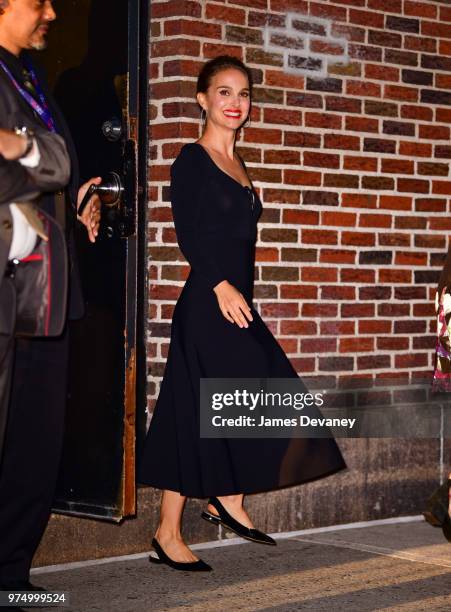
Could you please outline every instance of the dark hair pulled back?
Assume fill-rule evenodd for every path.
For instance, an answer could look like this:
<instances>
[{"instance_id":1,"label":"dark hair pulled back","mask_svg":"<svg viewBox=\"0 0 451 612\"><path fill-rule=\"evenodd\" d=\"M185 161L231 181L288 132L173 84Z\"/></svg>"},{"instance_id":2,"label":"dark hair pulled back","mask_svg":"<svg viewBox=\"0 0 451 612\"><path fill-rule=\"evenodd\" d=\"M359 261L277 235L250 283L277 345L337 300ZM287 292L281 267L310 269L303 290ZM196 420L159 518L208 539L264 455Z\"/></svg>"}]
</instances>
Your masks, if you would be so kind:
<instances>
[{"instance_id":1,"label":"dark hair pulled back","mask_svg":"<svg viewBox=\"0 0 451 612\"><path fill-rule=\"evenodd\" d=\"M251 72L242 61L232 56L225 55L221 55L206 62L202 68L198 76L196 93L206 93L214 76L220 72L231 68L238 69L248 78L250 91L252 88L252 76Z\"/></svg>"}]
</instances>

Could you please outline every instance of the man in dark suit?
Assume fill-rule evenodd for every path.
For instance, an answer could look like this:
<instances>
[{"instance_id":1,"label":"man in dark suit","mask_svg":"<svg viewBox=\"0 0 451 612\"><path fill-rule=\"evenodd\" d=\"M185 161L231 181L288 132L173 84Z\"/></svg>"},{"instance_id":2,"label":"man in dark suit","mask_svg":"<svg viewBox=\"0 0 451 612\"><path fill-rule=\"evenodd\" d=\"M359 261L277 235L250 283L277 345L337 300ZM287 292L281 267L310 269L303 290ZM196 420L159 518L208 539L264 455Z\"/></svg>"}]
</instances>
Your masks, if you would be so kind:
<instances>
[{"instance_id":1,"label":"man in dark suit","mask_svg":"<svg viewBox=\"0 0 451 612\"><path fill-rule=\"evenodd\" d=\"M48 230L45 226L50 219L43 217L31 201L38 195L36 190L44 191L64 188L70 178L70 162L64 142L60 136L49 132L25 116L21 118L16 115L14 120L20 121L21 128L28 130L29 136L23 135L18 125L13 126L16 131L0 128L0 464L2 455L4 433L8 408L18 296L14 270L19 259L28 279L36 288L36 293L27 288L27 297L34 296L34 312L39 316L49 288L48 283L34 283L34 279L25 268L41 264L23 261L35 251L42 240L46 243L42 248L48 248L47 243L49 239ZM60 286L63 291L67 282L65 278L60 278ZM62 295L61 306L66 301ZM65 245L63 240L58 243ZM50 305L45 310L51 309Z\"/></svg>"},{"instance_id":2,"label":"man in dark suit","mask_svg":"<svg viewBox=\"0 0 451 612\"><path fill-rule=\"evenodd\" d=\"M28 579L32 559L48 521L55 488L62 443L65 403L68 338L67 330L57 339L17 340L8 420L0 476L0 589L33 589ZM27 50L44 48L46 34L50 23L56 16L50 0L0 0L0 126L5 119L5 90L13 93L17 111L31 116L50 131L59 133L65 142L71 159L72 167L70 184L64 193L47 193L42 196L39 203L42 209L65 225L70 257L70 279L68 316L74 318L82 315L83 306L75 262L73 241L71 229L76 218L86 226L90 240L94 242L97 235L100 216L100 203L97 197L92 197L81 218L76 215L77 207L92 182L100 183L98 176L78 189L78 176L76 155L68 129L41 76L29 62Z\"/></svg>"}]
</instances>

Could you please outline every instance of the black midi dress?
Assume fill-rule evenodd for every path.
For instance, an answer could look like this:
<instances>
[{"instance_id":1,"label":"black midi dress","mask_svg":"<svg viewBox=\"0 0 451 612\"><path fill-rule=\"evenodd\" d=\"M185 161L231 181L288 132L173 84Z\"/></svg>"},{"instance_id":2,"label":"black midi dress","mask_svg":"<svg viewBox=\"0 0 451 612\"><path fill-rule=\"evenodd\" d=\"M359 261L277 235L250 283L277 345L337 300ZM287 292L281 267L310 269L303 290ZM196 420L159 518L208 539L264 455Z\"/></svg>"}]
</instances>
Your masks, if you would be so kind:
<instances>
[{"instance_id":1,"label":"black midi dress","mask_svg":"<svg viewBox=\"0 0 451 612\"><path fill-rule=\"evenodd\" d=\"M199 378L299 378L283 351L252 305L255 245L258 221L262 206L255 190L244 186L219 168L201 144L191 143L184 146L171 168L171 201L176 233L181 250L192 268L174 310L169 351L159 395L138 466L138 481L162 489L169 489L190 497L204 497L261 492L299 484L331 474L346 467L337 445L332 438L301 438L292 440L271 438L201 438L199 431ZM246 329L225 319L219 308L213 288L226 279L241 292L252 310L253 320Z\"/></svg>"}]
</instances>

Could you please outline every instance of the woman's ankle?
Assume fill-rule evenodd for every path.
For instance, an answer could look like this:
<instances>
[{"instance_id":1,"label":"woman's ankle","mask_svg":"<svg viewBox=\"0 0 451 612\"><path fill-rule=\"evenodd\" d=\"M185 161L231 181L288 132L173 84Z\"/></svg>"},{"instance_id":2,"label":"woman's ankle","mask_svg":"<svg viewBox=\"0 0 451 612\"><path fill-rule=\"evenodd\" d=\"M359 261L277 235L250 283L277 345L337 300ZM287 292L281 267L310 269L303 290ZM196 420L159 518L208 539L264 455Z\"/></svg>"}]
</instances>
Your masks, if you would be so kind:
<instances>
[{"instance_id":1,"label":"woman's ankle","mask_svg":"<svg viewBox=\"0 0 451 612\"><path fill-rule=\"evenodd\" d=\"M181 534L180 529L160 523L157 528L155 534L155 538L158 540L159 537L167 540L178 540L182 541L183 539Z\"/></svg>"},{"instance_id":2,"label":"woman's ankle","mask_svg":"<svg viewBox=\"0 0 451 612\"><path fill-rule=\"evenodd\" d=\"M237 508L241 508L243 504L243 496L241 495L232 495L228 496L218 497L218 499L223 505L227 505L230 507Z\"/></svg>"}]
</instances>

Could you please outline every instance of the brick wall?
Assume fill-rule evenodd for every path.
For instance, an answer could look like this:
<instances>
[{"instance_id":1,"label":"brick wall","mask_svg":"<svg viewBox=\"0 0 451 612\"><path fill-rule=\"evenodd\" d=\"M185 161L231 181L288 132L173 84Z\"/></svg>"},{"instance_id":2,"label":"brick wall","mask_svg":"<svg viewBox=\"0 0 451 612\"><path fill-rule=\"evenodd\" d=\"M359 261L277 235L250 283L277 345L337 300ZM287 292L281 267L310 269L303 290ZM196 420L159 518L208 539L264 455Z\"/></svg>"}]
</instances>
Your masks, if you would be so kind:
<instances>
[{"instance_id":1,"label":"brick wall","mask_svg":"<svg viewBox=\"0 0 451 612\"><path fill-rule=\"evenodd\" d=\"M168 197L169 166L183 144L200 137L199 109L195 100L195 80L202 62L224 52L241 58L254 70L255 86L251 127L244 129L237 144L263 200L264 210L259 227L255 292L256 306L300 374L343 378L358 374L393 377L395 372L419 376L429 375L433 356L435 320L432 299L451 230L451 182L449 178L451 102L451 8L446 1L366 0L305 1L301 0L174 0L152 3L150 76L151 90L150 110L149 293L149 408L153 406L167 355L173 306L189 269L177 246Z\"/></svg>"}]
</instances>

